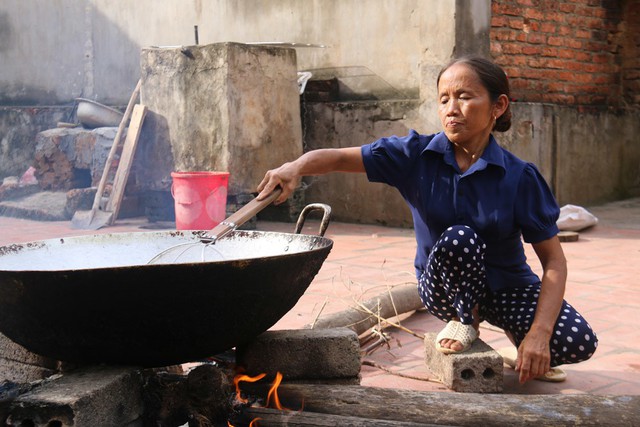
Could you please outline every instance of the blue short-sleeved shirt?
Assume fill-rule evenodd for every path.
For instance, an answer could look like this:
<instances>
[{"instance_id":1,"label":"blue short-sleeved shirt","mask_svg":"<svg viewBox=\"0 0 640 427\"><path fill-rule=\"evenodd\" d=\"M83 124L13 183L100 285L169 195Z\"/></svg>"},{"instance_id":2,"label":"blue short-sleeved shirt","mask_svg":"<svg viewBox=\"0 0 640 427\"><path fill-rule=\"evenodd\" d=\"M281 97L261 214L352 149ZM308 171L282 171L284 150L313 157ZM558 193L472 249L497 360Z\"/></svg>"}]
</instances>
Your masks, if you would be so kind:
<instances>
[{"instance_id":1,"label":"blue short-sleeved shirt","mask_svg":"<svg viewBox=\"0 0 640 427\"><path fill-rule=\"evenodd\" d=\"M452 144L444 133L421 135L412 130L407 136L383 138L361 148L365 168L369 181L386 183L397 188L409 205L413 217L417 246L415 265L418 276L424 271L431 248L446 228L453 225L469 225L479 234L487 246L485 260L488 284L493 291L509 287L519 287L540 282L539 278L527 264L522 241L535 244L558 234L556 222L559 216L559 207L546 182L534 165L523 161L498 145L492 135L481 157L463 174L457 165Z\"/></svg>"}]
</instances>

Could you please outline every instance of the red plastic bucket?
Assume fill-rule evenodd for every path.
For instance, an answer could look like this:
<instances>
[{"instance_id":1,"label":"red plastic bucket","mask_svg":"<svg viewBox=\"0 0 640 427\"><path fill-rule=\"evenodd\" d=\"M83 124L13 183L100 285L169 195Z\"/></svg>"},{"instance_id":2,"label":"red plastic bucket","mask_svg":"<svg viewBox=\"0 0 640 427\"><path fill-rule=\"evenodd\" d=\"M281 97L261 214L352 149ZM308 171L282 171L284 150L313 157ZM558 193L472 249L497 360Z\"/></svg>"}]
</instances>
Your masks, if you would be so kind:
<instances>
[{"instance_id":1,"label":"red plastic bucket","mask_svg":"<svg viewBox=\"0 0 640 427\"><path fill-rule=\"evenodd\" d=\"M227 195L229 172L206 172L171 172L173 181L171 190L175 203L176 229L183 230L207 230L213 228L226 218L226 211Z\"/></svg>"}]
</instances>

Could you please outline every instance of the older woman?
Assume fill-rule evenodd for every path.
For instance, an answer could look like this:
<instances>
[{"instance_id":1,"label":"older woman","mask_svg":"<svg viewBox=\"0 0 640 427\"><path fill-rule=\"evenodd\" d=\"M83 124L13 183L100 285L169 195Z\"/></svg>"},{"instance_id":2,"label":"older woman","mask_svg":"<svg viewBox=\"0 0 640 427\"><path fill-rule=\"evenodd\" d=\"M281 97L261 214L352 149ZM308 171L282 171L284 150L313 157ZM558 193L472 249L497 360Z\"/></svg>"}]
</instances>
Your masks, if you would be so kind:
<instances>
[{"instance_id":1,"label":"older woman","mask_svg":"<svg viewBox=\"0 0 640 427\"><path fill-rule=\"evenodd\" d=\"M490 61L479 57L462 57L454 60L442 69L437 80L439 116L444 131L433 135L422 135L412 130L407 136L384 138L362 147L314 150L267 173L258 188L262 199L278 185L284 190L276 203L282 203L298 185L301 177L342 171L366 173L369 181L386 183L397 188L405 199L413 215L417 249L415 260L419 294L427 310L448 324L439 334L434 345L445 354L466 351L478 336L479 323L484 320L503 329L517 348L512 360L522 383L531 379L553 379L555 374L564 374L554 366L583 361L591 357L597 346L597 338L586 321L563 299L567 273L566 261L557 234L558 205L546 183L534 165L522 161L498 145L491 132L504 132L511 127L510 94L508 81L503 70ZM544 269L541 279L527 265L522 240L532 245Z\"/></svg>"}]
</instances>

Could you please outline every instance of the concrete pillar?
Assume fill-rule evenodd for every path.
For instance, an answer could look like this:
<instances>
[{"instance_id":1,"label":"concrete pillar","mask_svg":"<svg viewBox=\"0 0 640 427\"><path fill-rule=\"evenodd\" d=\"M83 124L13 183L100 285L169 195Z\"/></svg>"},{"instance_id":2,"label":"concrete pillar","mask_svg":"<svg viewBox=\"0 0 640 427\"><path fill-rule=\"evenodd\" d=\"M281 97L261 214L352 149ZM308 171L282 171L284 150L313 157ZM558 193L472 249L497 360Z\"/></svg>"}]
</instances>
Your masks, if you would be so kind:
<instances>
[{"instance_id":1,"label":"concrete pillar","mask_svg":"<svg viewBox=\"0 0 640 427\"><path fill-rule=\"evenodd\" d=\"M462 0L450 1L428 0L430 13L421 29L422 33L421 38L424 46L420 69L420 99L422 103L420 109L420 115L424 120L424 128L420 129L425 133L434 133L440 131L441 127L437 115L436 88L437 76L442 67L454 57L466 54L476 54L489 57L490 40L489 36L491 16L491 0Z\"/></svg>"},{"instance_id":2,"label":"concrete pillar","mask_svg":"<svg viewBox=\"0 0 640 427\"><path fill-rule=\"evenodd\" d=\"M146 169L146 187L153 189L167 189L170 184L170 171L230 171L229 194L236 194L253 192L267 170L302 155L302 136L295 50L287 48L247 45L235 43L219 43L200 46L169 48L145 48L141 54L141 102L149 108L148 122L149 130L142 138L139 152Z\"/></svg>"}]
</instances>

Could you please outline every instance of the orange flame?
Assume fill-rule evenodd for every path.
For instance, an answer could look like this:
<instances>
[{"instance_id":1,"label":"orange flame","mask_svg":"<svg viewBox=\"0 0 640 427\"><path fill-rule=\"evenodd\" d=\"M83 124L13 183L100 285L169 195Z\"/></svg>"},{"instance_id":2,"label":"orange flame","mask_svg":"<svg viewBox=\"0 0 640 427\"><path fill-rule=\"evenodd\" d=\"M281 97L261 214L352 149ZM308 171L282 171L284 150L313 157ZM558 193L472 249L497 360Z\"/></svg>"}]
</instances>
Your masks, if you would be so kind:
<instances>
[{"instance_id":1,"label":"orange flame","mask_svg":"<svg viewBox=\"0 0 640 427\"><path fill-rule=\"evenodd\" d=\"M283 410L288 408L282 407L278 394L277 390L282 380L282 374L277 371L275 379L268 393L267 398L266 407L269 408L270 406L271 399L273 396L273 409Z\"/></svg>"},{"instance_id":2,"label":"orange flame","mask_svg":"<svg viewBox=\"0 0 640 427\"><path fill-rule=\"evenodd\" d=\"M242 382L255 382L261 379L266 376L266 372L253 377L246 375L237 375L234 379L234 383L236 390L236 398L239 402L244 403L248 403L248 399L242 397L240 388L239 383Z\"/></svg>"},{"instance_id":3,"label":"orange flame","mask_svg":"<svg viewBox=\"0 0 640 427\"><path fill-rule=\"evenodd\" d=\"M283 407L280 401L277 390L282 381L283 375L279 372L277 372L274 380L268 392L265 407L274 409L290 411L290 409ZM240 387L240 382L257 382L266 376L266 372L254 377L246 375L237 375L234 379L234 383L236 390L236 398L238 402L246 404L249 400L242 397ZM253 427L259 426L257 422L262 418L254 418L248 426ZM235 427L228 421L227 421L228 427Z\"/></svg>"}]
</instances>

